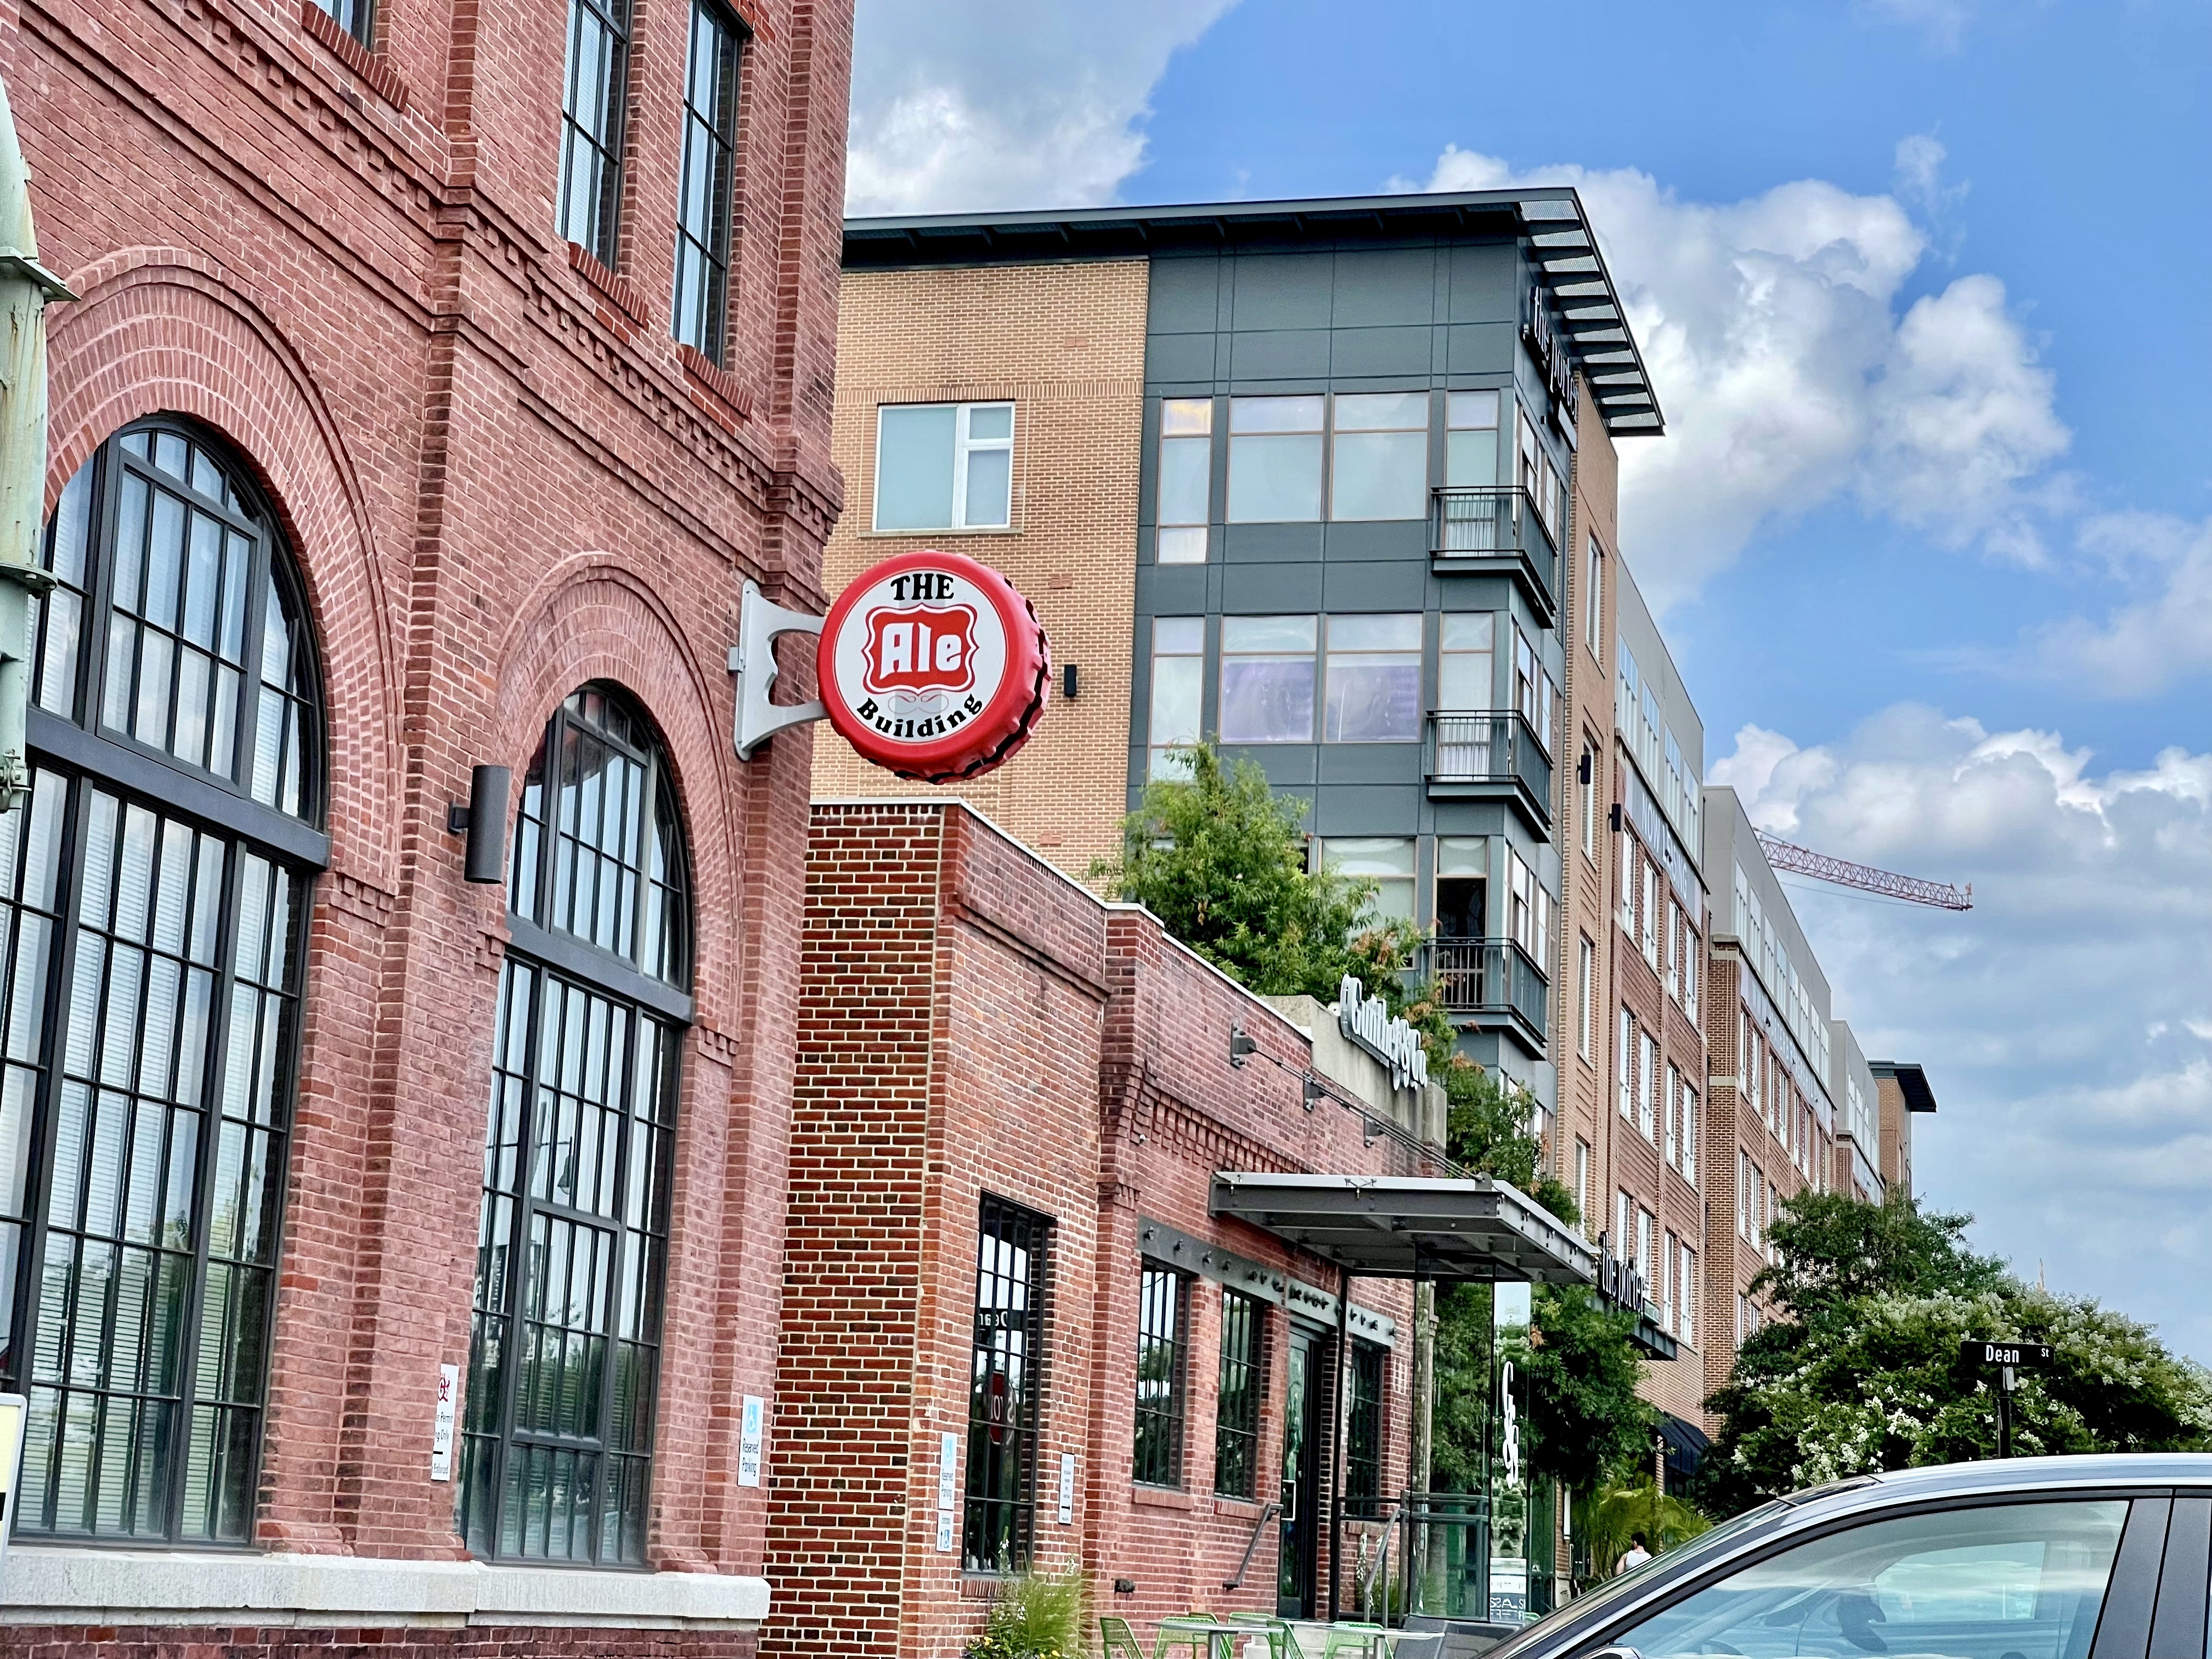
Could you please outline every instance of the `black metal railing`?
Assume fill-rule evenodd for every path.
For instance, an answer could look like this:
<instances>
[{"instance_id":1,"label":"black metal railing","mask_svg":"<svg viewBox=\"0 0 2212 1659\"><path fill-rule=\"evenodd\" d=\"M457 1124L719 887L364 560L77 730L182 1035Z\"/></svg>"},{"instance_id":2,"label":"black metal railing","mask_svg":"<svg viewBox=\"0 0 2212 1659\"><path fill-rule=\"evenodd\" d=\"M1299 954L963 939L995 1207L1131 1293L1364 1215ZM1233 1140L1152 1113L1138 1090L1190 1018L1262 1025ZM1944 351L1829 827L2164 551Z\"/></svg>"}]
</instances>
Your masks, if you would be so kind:
<instances>
[{"instance_id":1,"label":"black metal railing","mask_svg":"<svg viewBox=\"0 0 2212 1659\"><path fill-rule=\"evenodd\" d=\"M1514 784L1523 791L1545 824L1550 823L1553 764L1528 721L1516 711L1437 711L1428 715L1425 761L1428 779L1440 784Z\"/></svg>"},{"instance_id":2,"label":"black metal railing","mask_svg":"<svg viewBox=\"0 0 2212 1659\"><path fill-rule=\"evenodd\" d=\"M1540 1042L1547 1036L1549 982L1540 966L1511 939L1439 939L1426 945L1427 969L1449 1013L1471 1015L1509 1015L1518 1018Z\"/></svg>"},{"instance_id":3,"label":"black metal railing","mask_svg":"<svg viewBox=\"0 0 2212 1659\"><path fill-rule=\"evenodd\" d=\"M1556 614L1559 588L1559 557L1553 538L1528 490L1516 487L1439 486L1433 490L1431 519L1431 557L1442 561L1508 562L1516 564L1544 609Z\"/></svg>"}]
</instances>

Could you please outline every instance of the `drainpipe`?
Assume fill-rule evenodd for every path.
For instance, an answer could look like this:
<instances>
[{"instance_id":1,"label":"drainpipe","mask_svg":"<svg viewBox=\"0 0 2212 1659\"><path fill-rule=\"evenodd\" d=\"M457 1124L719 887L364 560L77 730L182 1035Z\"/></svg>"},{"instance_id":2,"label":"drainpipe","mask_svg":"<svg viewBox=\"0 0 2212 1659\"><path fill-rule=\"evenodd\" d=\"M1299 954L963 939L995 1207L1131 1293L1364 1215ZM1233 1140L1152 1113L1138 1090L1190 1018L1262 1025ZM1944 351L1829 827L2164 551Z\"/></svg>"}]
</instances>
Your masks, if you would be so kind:
<instances>
[{"instance_id":1,"label":"drainpipe","mask_svg":"<svg viewBox=\"0 0 2212 1659\"><path fill-rule=\"evenodd\" d=\"M1352 1407L1348 1396L1348 1313L1352 1276L1347 1268L1341 1274L1338 1327L1334 1356L1335 1387L1334 1431L1331 1461L1330 1548L1331 1560L1328 1592L1329 1618L1333 1624L1339 1619L1344 1530L1343 1502L1348 1475L1348 1439Z\"/></svg>"},{"instance_id":2,"label":"drainpipe","mask_svg":"<svg viewBox=\"0 0 2212 1659\"><path fill-rule=\"evenodd\" d=\"M0 307L5 313L0 361L0 812L15 807L28 783L27 732L33 603L53 586L53 578L39 567L36 543L43 524L46 430L46 385L44 310L49 301L76 297L38 258L28 189L28 178L4 86L0 84Z\"/></svg>"}]
</instances>

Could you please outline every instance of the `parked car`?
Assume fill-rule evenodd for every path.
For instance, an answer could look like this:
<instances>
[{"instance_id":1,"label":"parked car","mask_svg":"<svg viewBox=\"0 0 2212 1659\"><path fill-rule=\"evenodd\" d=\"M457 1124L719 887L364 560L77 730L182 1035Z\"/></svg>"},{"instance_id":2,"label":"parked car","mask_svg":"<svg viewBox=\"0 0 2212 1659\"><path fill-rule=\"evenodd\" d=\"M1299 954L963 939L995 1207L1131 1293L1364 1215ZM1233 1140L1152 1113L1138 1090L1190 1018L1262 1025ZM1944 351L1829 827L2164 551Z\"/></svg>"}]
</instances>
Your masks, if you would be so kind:
<instances>
[{"instance_id":1,"label":"parked car","mask_svg":"<svg viewBox=\"0 0 2212 1659\"><path fill-rule=\"evenodd\" d=\"M1486 1659L2212 1659L2207 1650L2208 1582L2212 1582L2212 1455L2148 1454L1996 1461L1866 1476L1800 1492L1744 1514L1579 1598L1491 1650Z\"/></svg>"}]
</instances>

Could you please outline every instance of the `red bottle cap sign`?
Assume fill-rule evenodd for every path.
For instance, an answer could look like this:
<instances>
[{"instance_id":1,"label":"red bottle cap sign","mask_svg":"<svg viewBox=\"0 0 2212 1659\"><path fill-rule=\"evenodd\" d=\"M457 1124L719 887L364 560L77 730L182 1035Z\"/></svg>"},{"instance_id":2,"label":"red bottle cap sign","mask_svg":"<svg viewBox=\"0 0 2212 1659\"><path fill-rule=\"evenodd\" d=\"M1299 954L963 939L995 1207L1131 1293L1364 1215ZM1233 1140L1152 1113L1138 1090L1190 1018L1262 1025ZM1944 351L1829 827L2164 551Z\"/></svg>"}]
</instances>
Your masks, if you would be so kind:
<instances>
[{"instance_id":1,"label":"red bottle cap sign","mask_svg":"<svg viewBox=\"0 0 2212 1659\"><path fill-rule=\"evenodd\" d=\"M921 549L888 558L858 577L831 606L823 628L817 660L820 693L831 724L863 757L902 776L939 783L982 775L1017 752L1043 712L1049 692L1049 647L1032 606L1002 575L965 555Z\"/></svg>"}]
</instances>

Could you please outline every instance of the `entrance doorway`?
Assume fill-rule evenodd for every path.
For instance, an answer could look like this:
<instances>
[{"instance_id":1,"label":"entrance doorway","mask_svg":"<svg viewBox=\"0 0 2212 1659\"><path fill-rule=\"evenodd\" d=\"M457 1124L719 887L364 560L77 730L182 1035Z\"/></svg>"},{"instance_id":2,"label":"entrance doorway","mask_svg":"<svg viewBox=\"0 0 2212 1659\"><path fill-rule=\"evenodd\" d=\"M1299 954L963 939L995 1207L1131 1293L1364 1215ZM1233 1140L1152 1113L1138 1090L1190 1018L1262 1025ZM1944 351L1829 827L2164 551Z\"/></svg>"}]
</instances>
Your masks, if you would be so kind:
<instances>
[{"instance_id":1,"label":"entrance doorway","mask_svg":"<svg viewBox=\"0 0 2212 1659\"><path fill-rule=\"evenodd\" d=\"M1308 1620L1316 1616L1316 1558L1323 1470L1321 1407L1326 1389L1325 1337L1293 1323L1289 1334L1279 1561L1278 1617Z\"/></svg>"}]
</instances>

